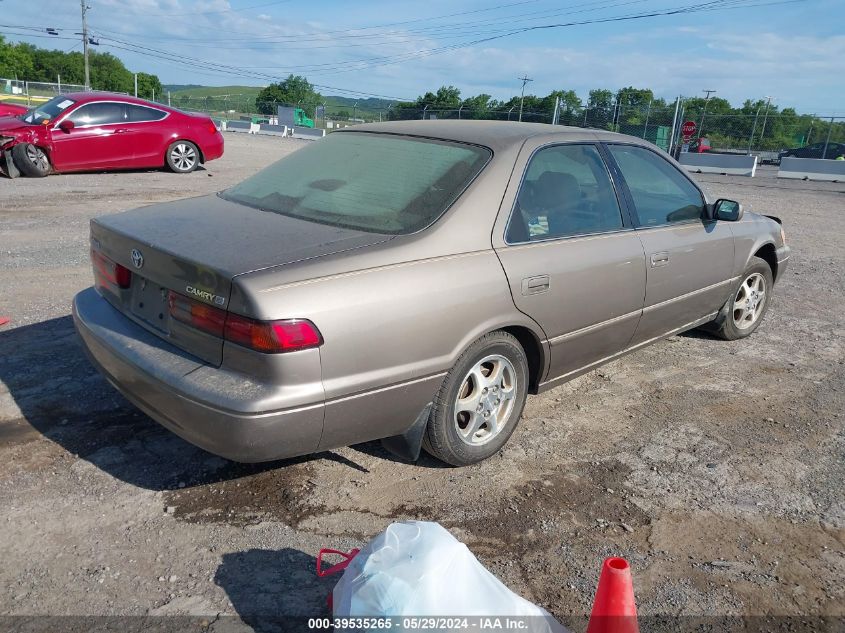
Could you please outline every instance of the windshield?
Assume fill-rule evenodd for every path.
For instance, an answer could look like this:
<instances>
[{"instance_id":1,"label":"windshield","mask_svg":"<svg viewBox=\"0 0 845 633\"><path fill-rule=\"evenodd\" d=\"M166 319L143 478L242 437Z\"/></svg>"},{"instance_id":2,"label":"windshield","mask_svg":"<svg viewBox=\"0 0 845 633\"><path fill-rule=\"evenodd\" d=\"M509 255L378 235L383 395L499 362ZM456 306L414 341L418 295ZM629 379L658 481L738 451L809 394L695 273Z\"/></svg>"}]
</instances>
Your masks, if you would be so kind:
<instances>
[{"instance_id":1,"label":"windshield","mask_svg":"<svg viewBox=\"0 0 845 633\"><path fill-rule=\"evenodd\" d=\"M46 124L60 115L62 112L75 103L75 101L60 95L48 101L42 105L29 110L26 114L22 115L22 120L27 123L38 125Z\"/></svg>"},{"instance_id":2,"label":"windshield","mask_svg":"<svg viewBox=\"0 0 845 633\"><path fill-rule=\"evenodd\" d=\"M487 149L471 145L394 135L338 131L291 154L238 185L220 194L224 198L268 211L331 225L385 234L408 234L427 227L441 215L485 165L491 154Z\"/></svg>"}]
</instances>

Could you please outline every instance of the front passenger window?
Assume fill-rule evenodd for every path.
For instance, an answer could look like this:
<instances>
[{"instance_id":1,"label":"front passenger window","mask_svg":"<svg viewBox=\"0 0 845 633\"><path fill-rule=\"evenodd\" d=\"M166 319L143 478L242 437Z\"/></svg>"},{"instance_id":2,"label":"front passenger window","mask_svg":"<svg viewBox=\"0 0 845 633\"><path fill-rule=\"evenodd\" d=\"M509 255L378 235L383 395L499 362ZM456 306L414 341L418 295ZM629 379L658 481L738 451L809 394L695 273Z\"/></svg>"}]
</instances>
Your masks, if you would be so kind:
<instances>
[{"instance_id":1,"label":"front passenger window","mask_svg":"<svg viewBox=\"0 0 845 633\"><path fill-rule=\"evenodd\" d=\"M675 166L655 153L642 147L622 145L610 145L609 149L618 166L627 184L633 199L640 226L655 226L701 218L704 202L701 193Z\"/></svg>"},{"instance_id":2,"label":"front passenger window","mask_svg":"<svg viewBox=\"0 0 845 633\"><path fill-rule=\"evenodd\" d=\"M68 118L73 121L77 127L84 126L91 126L106 125L120 123L124 121L124 109L122 104L113 102L99 102L84 105L70 114Z\"/></svg>"},{"instance_id":3,"label":"front passenger window","mask_svg":"<svg viewBox=\"0 0 845 633\"><path fill-rule=\"evenodd\" d=\"M548 147L536 152L528 165L508 227L506 238L509 243L516 243L567 236L589 234L621 229L623 225L620 208L604 162L595 146L571 144Z\"/></svg>"}]
</instances>

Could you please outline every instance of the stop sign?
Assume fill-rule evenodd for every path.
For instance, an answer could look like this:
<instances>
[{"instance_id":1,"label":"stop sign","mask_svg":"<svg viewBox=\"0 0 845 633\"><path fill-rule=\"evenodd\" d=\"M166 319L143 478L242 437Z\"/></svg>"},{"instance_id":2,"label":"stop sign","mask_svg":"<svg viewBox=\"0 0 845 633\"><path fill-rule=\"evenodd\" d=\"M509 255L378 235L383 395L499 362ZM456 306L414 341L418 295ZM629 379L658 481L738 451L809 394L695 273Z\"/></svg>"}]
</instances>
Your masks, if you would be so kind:
<instances>
[{"instance_id":1,"label":"stop sign","mask_svg":"<svg viewBox=\"0 0 845 633\"><path fill-rule=\"evenodd\" d=\"M685 121L682 126L682 133L685 138L691 138L695 134L696 130L696 125L694 121Z\"/></svg>"}]
</instances>

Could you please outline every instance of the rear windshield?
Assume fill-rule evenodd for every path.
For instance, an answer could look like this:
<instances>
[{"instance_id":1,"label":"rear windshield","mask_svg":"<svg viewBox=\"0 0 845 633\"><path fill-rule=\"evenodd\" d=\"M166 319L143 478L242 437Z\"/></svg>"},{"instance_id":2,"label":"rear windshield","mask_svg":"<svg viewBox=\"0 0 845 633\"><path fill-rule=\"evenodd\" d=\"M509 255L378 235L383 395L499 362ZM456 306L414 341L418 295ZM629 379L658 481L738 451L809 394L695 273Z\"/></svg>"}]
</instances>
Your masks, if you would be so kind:
<instances>
[{"instance_id":1,"label":"rear windshield","mask_svg":"<svg viewBox=\"0 0 845 633\"><path fill-rule=\"evenodd\" d=\"M23 116L23 120L27 123L39 125L48 123L52 120L59 116L62 112L75 103L75 101L60 95L48 101L42 105L34 107Z\"/></svg>"},{"instance_id":2,"label":"rear windshield","mask_svg":"<svg viewBox=\"0 0 845 633\"><path fill-rule=\"evenodd\" d=\"M411 137L355 132L340 132L331 134L291 154L238 185L220 194L224 198L268 211L331 225L384 234L408 234L427 227L441 215L485 165L491 154L489 150L476 146Z\"/></svg>"}]
</instances>

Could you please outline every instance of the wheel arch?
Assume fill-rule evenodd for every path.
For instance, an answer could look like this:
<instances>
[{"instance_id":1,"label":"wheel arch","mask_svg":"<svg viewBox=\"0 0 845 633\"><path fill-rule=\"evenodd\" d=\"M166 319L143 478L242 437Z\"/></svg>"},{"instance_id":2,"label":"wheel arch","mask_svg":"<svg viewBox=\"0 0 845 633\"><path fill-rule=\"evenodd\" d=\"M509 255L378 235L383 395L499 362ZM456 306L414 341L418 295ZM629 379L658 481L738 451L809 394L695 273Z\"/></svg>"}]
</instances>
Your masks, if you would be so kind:
<instances>
[{"instance_id":1,"label":"wheel arch","mask_svg":"<svg viewBox=\"0 0 845 633\"><path fill-rule=\"evenodd\" d=\"M528 389L529 393L534 394L538 393L539 385L545 371L546 365L546 355L545 350L535 332L527 327L518 325L500 327L499 330L506 332L516 338L525 352L528 361L529 377L529 385Z\"/></svg>"},{"instance_id":2,"label":"wheel arch","mask_svg":"<svg viewBox=\"0 0 845 633\"><path fill-rule=\"evenodd\" d=\"M776 251L776 248L773 243L767 242L758 248L752 255L764 260L770 267L772 274L772 279L775 280L778 278L778 263Z\"/></svg>"}]
</instances>

